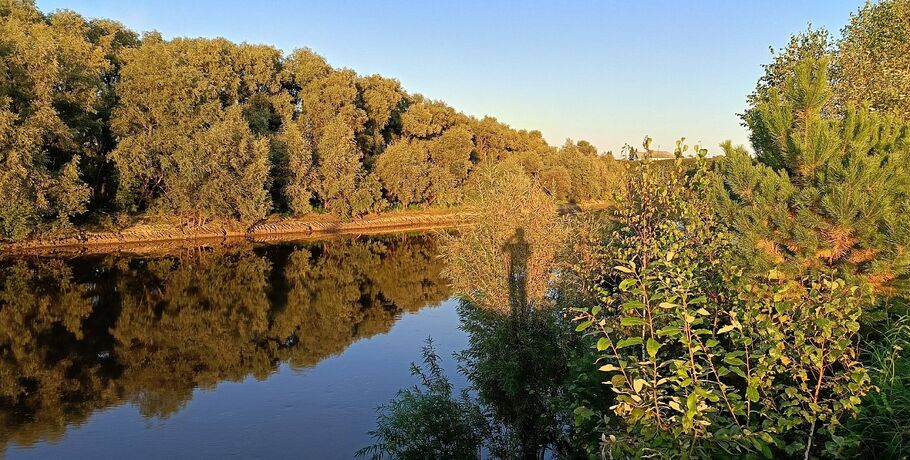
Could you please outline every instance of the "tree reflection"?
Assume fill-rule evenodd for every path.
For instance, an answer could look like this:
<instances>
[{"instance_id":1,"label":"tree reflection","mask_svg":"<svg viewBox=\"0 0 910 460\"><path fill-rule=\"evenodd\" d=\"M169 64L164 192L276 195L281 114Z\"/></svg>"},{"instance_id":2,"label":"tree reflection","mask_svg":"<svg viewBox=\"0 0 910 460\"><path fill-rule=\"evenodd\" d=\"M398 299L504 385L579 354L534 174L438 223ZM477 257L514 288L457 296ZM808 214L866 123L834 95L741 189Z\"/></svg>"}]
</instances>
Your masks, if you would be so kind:
<instances>
[{"instance_id":1,"label":"tree reflection","mask_svg":"<svg viewBox=\"0 0 910 460\"><path fill-rule=\"evenodd\" d=\"M462 371L476 390L479 404L484 407L489 419L489 437L486 448L497 458L543 458L547 450L565 453L569 447L564 441L564 428L571 420L561 400L568 363L577 342L564 317L548 298L528 299L528 262L532 255L532 246L526 241L524 228L518 228L503 248L508 258L508 276L509 310L506 314L463 302L460 308L462 327L470 336L470 347L459 356Z\"/></svg>"},{"instance_id":2,"label":"tree reflection","mask_svg":"<svg viewBox=\"0 0 910 460\"><path fill-rule=\"evenodd\" d=\"M81 423L95 410L131 402L147 417L167 417L179 410L191 399L193 390L250 377L265 379L284 361L299 369L341 352L356 340L388 331L399 315L447 299L448 288L441 278L442 265L433 238L412 236L377 239L349 239L309 245L239 246L224 248L198 248L175 256L107 256L64 260L32 257L0 261L0 446L58 439L70 425Z\"/></svg>"},{"instance_id":3,"label":"tree reflection","mask_svg":"<svg viewBox=\"0 0 910 460\"><path fill-rule=\"evenodd\" d=\"M505 260L505 290L494 282L478 286L496 286L492 292L472 290L459 308L463 328L469 335L469 347L457 356L460 371L470 383L465 395L456 397L437 364L439 359L431 348L424 351L425 368L415 367L414 374L420 378L422 386L402 390L395 399L381 409L376 429L371 433L377 443L358 453L375 458L446 458L454 445L472 453L474 457L538 459L553 455L570 458L584 455L571 447L584 444L572 441L572 401L577 401L580 395L569 392L599 392L602 386L596 381L587 388L576 388L569 379L572 363L590 352L559 307L555 296L542 294L540 286L550 283L534 277L549 277L555 265L542 263L552 249L541 250L526 238L526 229L518 226L496 251L486 248L477 248L484 255L458 254L459 260ZM432 424L462 428L427 435L420 417L432 418ZM448 247L469 248L478 246L449 240ZM474 238L485 231L481 229L455 238ZM508 299L507 306L487 303L493 299ZM453 286L470 286L467 280L453 280ZM477 273L489 273L496 269L477 267ZM468 440L475 443L470 450L463 447ZM464 433L464 425L471 425L472 432ZM477 413L483 414L479 420L473 415ZM529 285L535 293L529 296ZM498 251L502 256L489 256Z\"/></svg>"}]
</instances>

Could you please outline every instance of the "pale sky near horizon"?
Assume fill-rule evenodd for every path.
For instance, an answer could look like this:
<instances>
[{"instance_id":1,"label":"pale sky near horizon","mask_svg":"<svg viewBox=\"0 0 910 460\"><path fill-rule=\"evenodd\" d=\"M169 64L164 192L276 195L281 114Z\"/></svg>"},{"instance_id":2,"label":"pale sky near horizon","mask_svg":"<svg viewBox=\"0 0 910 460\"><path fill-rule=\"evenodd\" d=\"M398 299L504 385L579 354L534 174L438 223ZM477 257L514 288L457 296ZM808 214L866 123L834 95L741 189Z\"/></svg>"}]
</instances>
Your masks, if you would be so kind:
<instances>
[{"instance_id":1,"label":"pale sky near horizon","mask_svg":"<svg viewBox=\"0 0 910 460\"><path fill-rule=\"evenodd\" d=\"M448 0L425 2L395 0L381 1L275 1L203 0L37 0L43 12L69 8L85 16L117 19L136 31L158 30L166 38L181 36L225 37L234 41L271 44L285 51L307 46L325 57L334 66L351 68L362 74L377 74L398 79L408 91L441 100L472 116L490 115L518 129L540 129L550 144L559 145L567 138L588 140L603 150L617 152L626 142L638 146L646 134L654 138L654 147L670 151L679 136L714 150L726 138L745 145L748 135L737 117L770 55L768 46L780 47L809 24L829 29L835 36L865 0L820 0L598 1L514 1Z\"/></svg>"}]
</instances>

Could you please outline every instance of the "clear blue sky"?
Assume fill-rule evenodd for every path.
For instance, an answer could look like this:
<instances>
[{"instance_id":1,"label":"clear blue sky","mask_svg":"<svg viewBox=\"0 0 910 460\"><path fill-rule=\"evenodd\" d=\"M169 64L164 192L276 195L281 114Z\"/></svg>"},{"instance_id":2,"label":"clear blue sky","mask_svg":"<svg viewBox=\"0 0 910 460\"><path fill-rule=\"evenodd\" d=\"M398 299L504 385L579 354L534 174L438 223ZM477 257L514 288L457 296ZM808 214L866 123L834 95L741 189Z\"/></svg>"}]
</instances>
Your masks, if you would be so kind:
<instances>
[{"instance_id":1,"label":"clear blue sky","mask_svg":"<svg viewBox=\"0 0 910 460\"><path fill-rule=\"evenodd\" d=\"M768 46L782 46L791 34L804 30L808 22L838 32L864 0L760 1L756 0L662 1L484 1L480 0L376 1L106 0L37 0L44 12L67 7L89 17L114 18L139 31L158 30L165 36L222 36L232 40L271 44L286 51L307 46L326 57L332 65L399 79L407 90L442 100L472 116L489 114L514 127L541 130L551 144L561 144L565 138L588 139L603 150L618 150L626 141L637 146L648 133L662 149L671 149L678 136L713 148L726 138L745 144L747 135L736 116L770 56Z\"/></svg>"}]
</instances>

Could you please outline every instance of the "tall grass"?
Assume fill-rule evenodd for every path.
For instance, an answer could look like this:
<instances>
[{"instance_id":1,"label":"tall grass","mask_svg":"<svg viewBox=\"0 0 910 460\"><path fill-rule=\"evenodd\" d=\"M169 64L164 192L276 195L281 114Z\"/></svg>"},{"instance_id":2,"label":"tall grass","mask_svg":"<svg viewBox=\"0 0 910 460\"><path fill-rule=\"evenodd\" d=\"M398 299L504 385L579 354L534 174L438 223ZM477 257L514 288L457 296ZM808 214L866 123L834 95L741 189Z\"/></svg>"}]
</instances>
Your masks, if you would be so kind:
<instances>
[{"instance_id":1,"label":"tall grass","mask_svg":"<svg viewBox=\"0 0 910 460\"><path fill-rule=\"evenodd\" d=\"M883 332L880 339L869 344L863 355L873 383L878 388L866 396L857 417L847 425L857 443L857 451L851 454L863 456L873 454L878 458L910 458L910 353L910 317L902 315L898 318L887 322L880 328Z\"/></svg>"}]
</instances>

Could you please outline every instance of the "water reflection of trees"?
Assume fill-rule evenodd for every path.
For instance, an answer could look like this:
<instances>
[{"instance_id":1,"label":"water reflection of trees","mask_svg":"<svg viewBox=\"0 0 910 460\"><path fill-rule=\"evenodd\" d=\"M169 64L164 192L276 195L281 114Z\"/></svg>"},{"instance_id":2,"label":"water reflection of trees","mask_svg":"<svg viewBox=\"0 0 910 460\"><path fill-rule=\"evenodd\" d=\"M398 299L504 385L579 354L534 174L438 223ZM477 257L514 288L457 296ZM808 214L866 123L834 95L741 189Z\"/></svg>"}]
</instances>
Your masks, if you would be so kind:
<instances>
[{"instance_id":1,"label":"water reflection of trees","mask_svg":"<svg viewBox=\"0 0 910 460\"><path fill-rule=\"evenodd\" d=\"M358 453L375 458L472 457L512 459L540 459L552 456L563 458L585 458L587 454L576 449L586 443L575 439L572 429L574 402L584 399L607 400L599 382L572 381L571 367L578 362L593 362L590 349L563 312L558 293L546 289L557 266L552 247L540 248L536 243L559 244L557 239L539 237L548 234L545 227L553 222L545 217L531 233L523 227L514 227L510 236L491 237L491 230L482 228L460 234L447 241L446 254L452 264L453 248L463 251L474 249L477 253L457 253L455 264L490 262L492 267L475 267L475 271L449 267L449 272L463 274L467 279L453 280L454 287L469 286L471 291L459 291L464 297L459 309L463 330L469 334L469 347L458 355L459 370L467 379L470 388L458 398L438 366L439 358L431 349L424 351L425 367L415 367L415 373L423 382L421 386L402 390L380 413L376 429L371 433L377 443ZM498 271L503 280L474 283L476 272L488 276ZM428 423L449 428L428 434L424 428ZM528 240L529 234L541 236Z\"/></svg>"},{"instance_id":2,"label":"water reflection of trees","mask_svg":"<svg viewBox=\"0 0 910 460\"><path fill-rule=\"evenodd\" d=\"M446 299L449 290L440 277L441 265L433 240L427 237L397 237L387 239L341 240L321 244L197 249L178 255L133 257L107 256L66 260L31 258L3 261L0 270L0 443L28 444L61 437L67 426L85 421L94 410L130 401L146 416L166 417L184 406L196 387L208 388L226 380L267 377L284 361L297 368L310 366L345 349L353 341L388 331L399 315Z\"/></svg>"}]
</instances>

